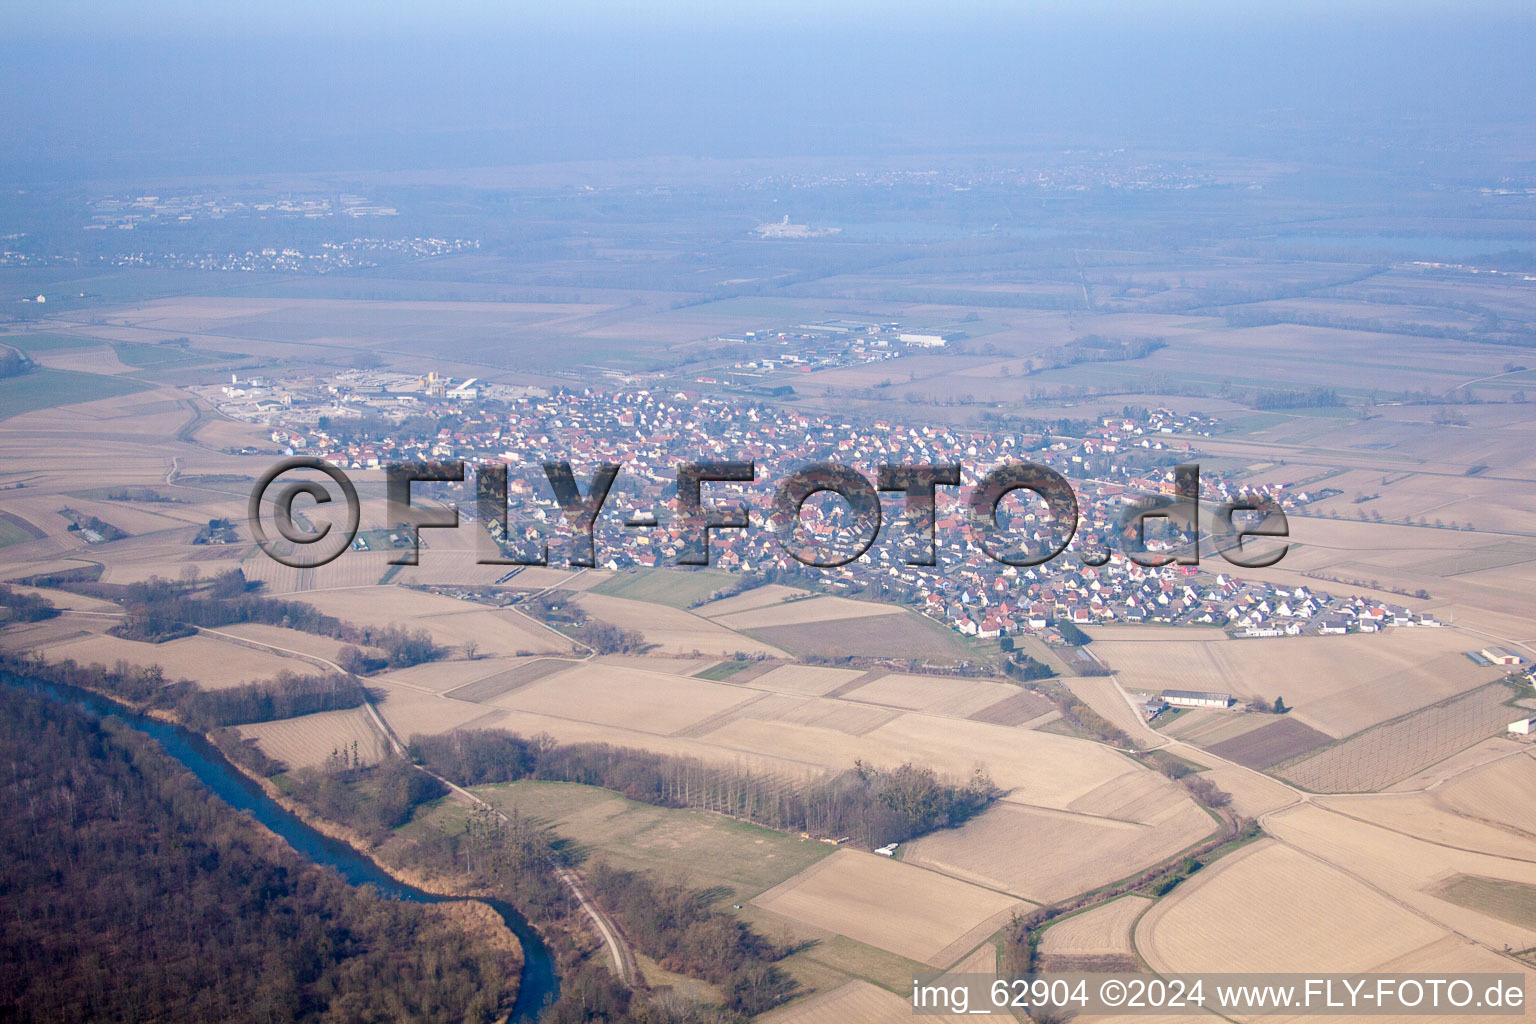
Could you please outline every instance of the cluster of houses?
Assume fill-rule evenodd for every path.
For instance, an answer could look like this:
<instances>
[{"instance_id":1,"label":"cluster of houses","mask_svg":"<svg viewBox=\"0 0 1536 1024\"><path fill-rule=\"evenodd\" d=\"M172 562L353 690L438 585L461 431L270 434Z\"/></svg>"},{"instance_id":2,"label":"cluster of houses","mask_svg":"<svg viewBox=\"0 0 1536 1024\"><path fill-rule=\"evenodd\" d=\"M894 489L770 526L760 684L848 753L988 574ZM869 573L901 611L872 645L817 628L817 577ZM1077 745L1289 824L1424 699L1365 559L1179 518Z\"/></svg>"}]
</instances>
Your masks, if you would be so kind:
<instances>
[{"instance_id":1,"label":"cluster of houses","mask_svg":"<svg viewBox=\"0 0 1536 1024\"><path fill-rule=\"evenodd\" d=\"M1186 443L1177 451L1165 435L1210 432L1211 418L1157 409L1103 417L1086 427L1054 421L1029 424L1028 429L989 431L878 419L860 421L673 389L571 390L554 395L427 376L355 375L323 382L234 382L224 389L228 400L246 400L258 389L280 404L270 436L288 452L302 450L349 469L370 469L391 463L460 460L509 466L508 545L546 537L562 518L540 468L545 461L570 461L582 481L598 462L622 464L598 534L599 564L613 569L675 565L683 550L684 530L670 515L679 464L699 460L750 461L757 467L755 485L709 485L707 502L745 501L754 511L754 529L712 531L711 565L842 593L903 602L972 637L1036 634L1059 641L1064 623L1153 623L1223 627L1245 637L1372 632L1387 626L1435 626L1433 618L1394 606L1235 577L1224 563L1146 567L1115 553L1107 564L1090 566L1077 556L1115 535L1129 505L1146 496L1174 493L1174 464L1195 458ZM905 524L891 521L865 557L836 568L809 568L792 557L767 523L776 485L800 467L823 460L845 464L872 478L879 464L961 464L965 486L1002 461L1046 463L1072 482L1080 515L1073 544L1053 561L1031 567L1008 566L979 551L957 489L940 487L935 513L936 565L909 565L914 535ZM344 428L347 409L362 406L384 413L400 390L455 418L457 427L419 436L354 439ZM997 521L1022 547L1044 550L1057 528L1048 511L1016 501ZM851 519L844 504L804 508L799 535L834 550ZM1285 507L1292 501L1274 484L1251 489L1223 473L1201 477L1202 501L1264 496ZM629 530L618 523L653 520L655 526ZM471 500L460 503L466 519L475 516ZM327 427L321 409L332 409L336 421ZM475 391L478 401L452 397Z\"/></svg>"}]
</instances>

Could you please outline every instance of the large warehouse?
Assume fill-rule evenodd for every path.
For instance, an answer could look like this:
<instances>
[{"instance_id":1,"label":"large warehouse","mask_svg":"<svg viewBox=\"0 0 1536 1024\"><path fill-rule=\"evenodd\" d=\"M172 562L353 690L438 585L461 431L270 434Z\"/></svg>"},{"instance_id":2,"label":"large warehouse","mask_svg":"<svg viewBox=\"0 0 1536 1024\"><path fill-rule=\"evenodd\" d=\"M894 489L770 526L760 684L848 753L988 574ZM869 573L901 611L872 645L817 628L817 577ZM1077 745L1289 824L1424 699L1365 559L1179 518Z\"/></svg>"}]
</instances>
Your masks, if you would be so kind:
<instances>
[{"instance_id":1,"label":"large warehouse","mask_svg":"<svg viewBox=\"0 0 1536 1024\"><path fill-rule=\"evenodd\" d=\"M1170 705L1175 707L1226 708L1232 704L1231 694L1199 691L1165 689L1162 693L1162 698Z\"/></svg>"}]
</instances>

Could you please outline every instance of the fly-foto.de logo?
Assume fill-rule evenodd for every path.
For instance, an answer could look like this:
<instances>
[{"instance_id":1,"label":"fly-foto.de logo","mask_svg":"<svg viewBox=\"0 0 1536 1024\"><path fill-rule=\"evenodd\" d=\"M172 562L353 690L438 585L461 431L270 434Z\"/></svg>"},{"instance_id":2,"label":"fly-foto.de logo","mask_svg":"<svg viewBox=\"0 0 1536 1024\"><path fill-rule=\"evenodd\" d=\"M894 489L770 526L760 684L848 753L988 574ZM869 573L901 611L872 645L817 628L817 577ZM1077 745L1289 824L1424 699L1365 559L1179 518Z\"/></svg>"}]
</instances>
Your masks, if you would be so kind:
<instances>
[{"instance_id":1,"label":"fly-foto.de logo","mask_svg":"<svg viewBox=\"0 0 1536 1024\"><path fill-rule=\"evenodd\" d=\"M1177 465L1167 492L1127 501L1112 524L1092 541L1076 544L1081 510L1071 483L1055 470L1035 462L1007 462L990 469L960 496L968 539L995 562L1021 567L1041 565L1071 549L1085 566L1104 566L1116 550L1140 566L1198 565L1203 538L1231 565L1252 569L1276 564L1289 545L1251 540L1289 537L1286 515L1273 498L1261 495L1202 508L1198 465ZM882 493L901 500L892 535L897 535L905 565L937 565L936 501L941 489L961 487L962 464L881 464L873 480L853 467L829 461L796 468L776 484L770 508L759 512L705 489L758 483L756 464L750 461L685 462L676 467L676 496L655 514L626 516L622 525L630 530L670 529L677 537L672 565L709 566L712 533L768 529L786 555L809 567L835 568L857 560L874 546L883 525ZM272 558L291 567L314 568L334 560L354 544L362 516L357 488L343 471L319 458L294 457L274 465L253 487L246 512L254 541ZM392 565L419 565L421 529L457 529L461 518L458 506L429 507L413 504L413 484L465 483L469 478L465 461L396 464L385 467L385 521L402 543ZM542 476L569 530L566 561L575 568L599 565L595 528L623 467L602 462L583 483L567 461L541 463ZM496 543L476 561L485 565L538 566L550 564L548 540L510 530L508 466L492 462L474 470L475 514ZM805 506L812 497L829 493L841 500L836 544L806 521ZM316 479L279 481L282 476L321 473L340 493L345 517L341 527L304 515L334 503L330 487ZM1025 491L1034 505L1022 532L998 515L1005 498Z\"/></svg>"}]
</instances>

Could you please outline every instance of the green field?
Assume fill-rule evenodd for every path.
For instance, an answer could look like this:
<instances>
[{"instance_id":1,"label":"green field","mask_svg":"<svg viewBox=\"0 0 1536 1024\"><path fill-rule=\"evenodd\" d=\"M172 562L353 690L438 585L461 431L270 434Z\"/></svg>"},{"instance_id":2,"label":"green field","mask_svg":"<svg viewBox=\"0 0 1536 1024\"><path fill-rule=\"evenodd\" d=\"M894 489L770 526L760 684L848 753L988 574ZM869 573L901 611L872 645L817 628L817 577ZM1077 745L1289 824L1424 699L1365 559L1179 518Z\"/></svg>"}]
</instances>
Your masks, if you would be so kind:
<instances>
[{"instance_id":1,"label":"green field","mask_svg":"<svg viewBox=\"0 0 1536 1024\"><path fill-rule=\"evenodd\" d=\"M1515 881L1471 875L1459 874L1445 881L1434 894L1449 902L1525 928L1536 928L1536 886Z\"/></svg>"},{"instance_id":2,"label":"green field","mask_svg":"<svg viewBox=\"0 0 1536 1024\"><path fill-rule=\"evenodd\" d=\"M0 336L0 343L16 348L26 353L53 351L94 347L104 345L106 341L49 333Z\"/></svg>"},{"instance_id":3,"label":"green field","mask_svg":"<svg viewBox=\"0 0 1536 1024\"><path fill-rule=\"evenodd\" d=\"M115 343L113 347L120 362L136 368L153 370L172 369L203 364L223 358L233 358L222 354L167 345L135 343Z\"/></svg>"},{"instance_id":4,"label":"green field","mask_svg":"<svg viewBox=\"0 0 1536 1024\"><path fill-rule=\"evenodd\" d=\"M47 535L11 513L0 512L0 547L35 539Z\"/></svg>"},{"instance_id":5,"label":"green field","mask_svg":"<svg viewBox=\"0 0 1536 1024\"><path fill-rule=\"evenodd\" d=\"M746 669L753 662L743 661L724 661L719 663L694 674L694 677L714 681L723 681Z\"/></svg>"},{"instance_id":6,"label":"green field","mask_svg":"<svg viewBox=\"0 0 1536 1024\"><path fill-rule=\"evenodd\" d=\"M38 369L20 376L0 379L0 419L47 408L120 396L146 390L151 386L143 382L116 377L51 369Z\"/></svg>"},{"instance_id":7,"label":"green field","mask_svg":"<svg viewBox=\"0 0 1536 1024\"><path fill-rule=\"evenodd\" d=\"M743 903L816 862L833 850L828 845L744 823L721 815L696 810L661 808L630 801L608 790L576 784L528 781L476 787L473 792L510 814L514 808L521 814L551 827L589 859L600 858L620 869L644 871L663 879L681 879L694 889L720 888L719 902Z\"/></svg>"},{"instance_id":8,"label":"green field","mask_svg":"<svg viewBox=\"0 0 1536 1024\"><path fill-rule=\"evenodd\" d=\"M736 577L724 572L705 570L664 569L624 571L590 589L593 593L661 604L677 608L685 608L708 599L710 595L735 582Z\"/></svg>"}]
</instances>

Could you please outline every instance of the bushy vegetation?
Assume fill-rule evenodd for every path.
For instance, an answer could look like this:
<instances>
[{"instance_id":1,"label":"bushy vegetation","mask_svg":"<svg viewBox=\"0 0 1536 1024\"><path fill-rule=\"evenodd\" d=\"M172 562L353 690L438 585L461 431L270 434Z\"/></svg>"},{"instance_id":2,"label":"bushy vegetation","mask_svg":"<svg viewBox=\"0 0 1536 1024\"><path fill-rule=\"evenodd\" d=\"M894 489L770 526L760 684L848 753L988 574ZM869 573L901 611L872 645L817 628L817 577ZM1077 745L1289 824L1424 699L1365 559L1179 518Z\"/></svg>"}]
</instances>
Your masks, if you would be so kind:
<instances>
[{"instance_id":1,"label":"bushy vegetation","mask_svg":"<svg viewBox=\"0 0 1536 1024\"><path fill-rule=\"evenodd\" d=\"M113 669L97 664L82 667L71 661L48 663L12 652L0 652L0 671L103 693L136 707L167 711L190 727L201 730L293 717L318 711L360 707L366 696L358 680L349 676L301 676L286 672L273 679L210 691L186 681L169 683L159 665L135 666L121 660Z\"/></svg>"},{"instance_id":2,"label":"bushy vegetation","mask_svg":"<svg viewBox=\"0 0 1536 1024\"><path fill-rule=\"evenodd\" d=\"M176 715L189 727L201 731L220 727L291 718L312 713L360 707L366 696L356 678L335 675L319 676L283 672L271 680L212 690L204 690L191 684L179 685L170 698Z\"/></svg>"},{"instance_id":3,"label":"bushy vegetation","mask_svg":"<svg viewBox=\"0 0 1536 1024\"><path fill-rule=\"evenodd\" d=\"M16 349L5 346L0 346L0 379L18 376L27 372L33 367L32 361Z\"/></svg>"},{"instance_id":4,"label":"bushy vegetation","mask_svg":"<svg viewBox=\"0 0 1536 1024\"><path fill-rule=\"evenodd\" d=\"M736 917L712 909L706 894L676 882L662 885L644 874L619 870L599 862L586 874L592 895L617 918L626 936L643 952L657 960L664 969L719 984L726 995L726 1008L750 1017L762 1013L792 997L796 986L792 978L772 963L790 951L769 942Z\"/></svg>"},{"instance_id":5,"label":"bushy vegetation","mask_svg":"<svg viewBox=\"0 0 1536 1024\"><path fill-rule=\"evenodd\" d=\"M1021 651L1014 651L1004 663L1004 670L1007 675L1021 680L1037 680L1051 678L1057 675L1054 669Z\"/></svg>"},{"instance_id":6,"label":"bushy vegetation","mask_svg":"<svg viewBox=\"0 0 1536 1024\"><path fill-rule=\"evenodd\" d=\"M401 668L441 658L447 651L433 642L426 630L393 625L382 627L360 627L326 614L303 602L266 598L255 594L241 571L235 568L208 581L175 582L158 578L121 587L88 582L73 583L69 589L122 603L127 612L124 622L111 632L126 639L155 642L193 634L198 627L214 629L234 624L251 623L283 627L335 638L353 645L344 651L341 668L356 675L385 668ZM359 646L377 648L378 654L364 654Z\"/></svg>"},{"instance_id":7,"label":"bushy vegetation","mask_svg":"<svg viewBox=\"0 0 1536 1024\"><path fill-rule=\"evenodd\" d=\"M571 782L602 787L650 805L714 810L783 831L806 832L875 847L961 824L986 808L999 794L988 777L979 772L963 786L944 782L930 769L905 764L888 771L860 764L829 779L801 784L736 768L716 767L699 760L595 743L559 745L546 737L527 739L500 729L411 738L412 755L455 784L466 785L534 779Z\"/></svg>"},{"instance_id":8,"label":"bushy vegetation","mask_svg":"<svg viewBox=\"0 0 1536 1024\"><path fill-rule=\"evenodd\" d=\"M293 794L325 817L348 825L376 840L381 839L384 833L406 822L417 805L444 794L446 790L439 782L401 758L389 757L376 766L354 768L337 765L301 769L288 775Z\"/></svg>"},{"instance_id":9,"label":"bushy vegetation","mask_svg":"<svg viewBox=\"0 0 1536 1024\"><path fill-rule=\"evenodd\" d=\"M413 1020L489 1022L506 1014L517 974L515 956L493 949L425 905L391 901L303 861L288 847L221 802L146 738L123 726L92 721L76 710L7 689L0 691L0 759L10 766L0 793L0 896L0 1017L10 1020L297 1022Z\"/></svg>"},{"instance_id":10,"label":"bushy vegetation","mask_svg":"<svg viewBox=\"0 0 1536 1024\"><path fill-rule=\"evenodd\" d=\"M36 622L57 616L59 612L52 602L42 596L17 592L0 583L0 613L0 621L11 622Z\"/></svg>"}]
</instances>

